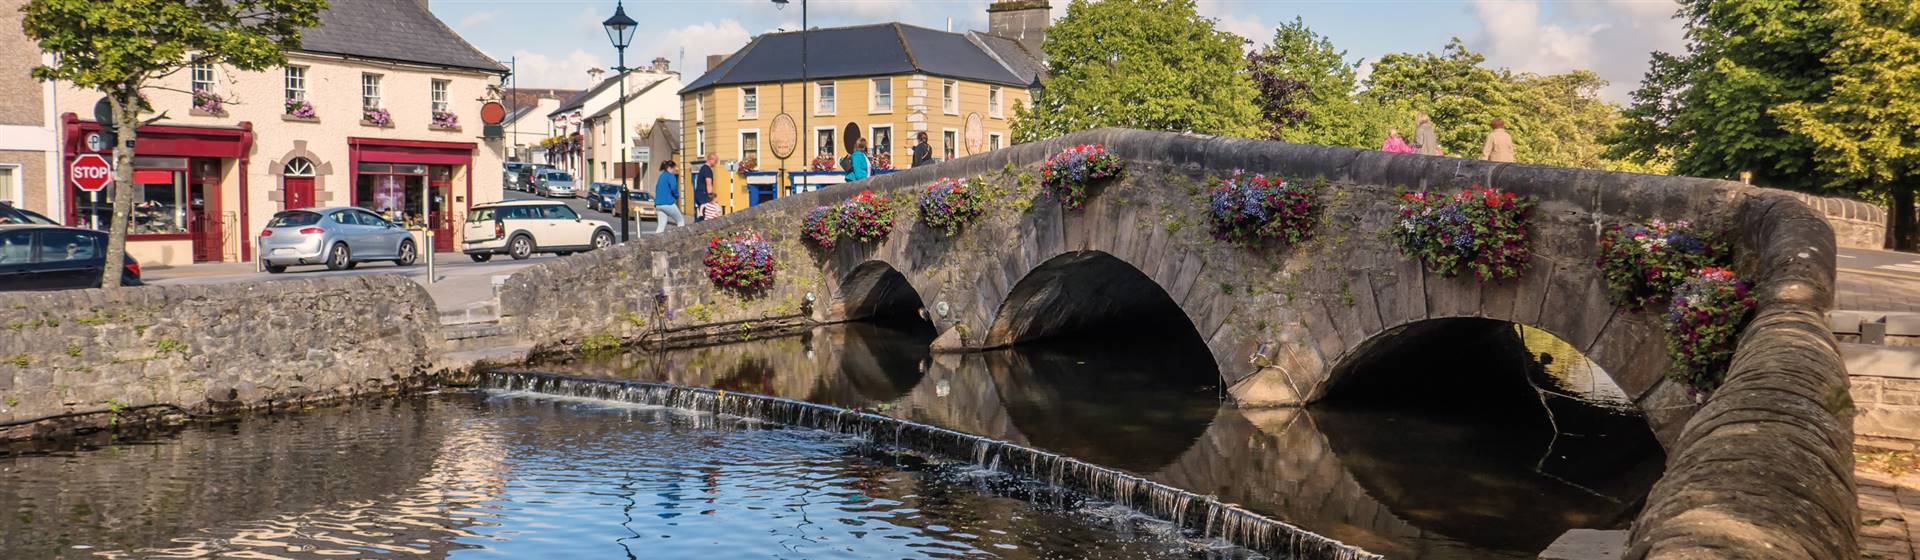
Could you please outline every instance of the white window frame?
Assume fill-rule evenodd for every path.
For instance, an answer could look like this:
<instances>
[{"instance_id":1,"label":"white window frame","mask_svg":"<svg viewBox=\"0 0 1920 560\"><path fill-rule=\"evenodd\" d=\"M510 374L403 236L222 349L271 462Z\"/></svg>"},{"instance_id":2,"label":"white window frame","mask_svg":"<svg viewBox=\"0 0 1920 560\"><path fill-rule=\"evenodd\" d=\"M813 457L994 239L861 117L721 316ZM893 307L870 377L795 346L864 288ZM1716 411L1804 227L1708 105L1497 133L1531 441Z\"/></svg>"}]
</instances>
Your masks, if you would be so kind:
<instances>
[{"instance_id":1,"label":"white window frame","mask_svg":"<svg viewBox=\"0 0 1920 560\"><path fill-rule=\"evenodd\" d=\"M813 84L815 101L814 106L814 116L833 116L837 114L837 83L830 81L818 81Z\"/></svg>"},{"instance_id":2,"label":"white window frame","mask_svg":"<svg viewBox=\"0 0 1920 560\"><path fill-rule=\"evenodd\" d=\"M286 99L306 100L307 89L306 84L309 67L291 65L285 67L283 75L283 86Z\"/></svg>"},{"instance_id":3,"label":"white window frame","mask_svg":"<svg viewBox=\"0 0 1920 560\"><path fill-rule=\"evenodd\" d=\"M694 99L695 108L694 123L704 123L704 96L696 95Z\"/></svg>"},{"instance_id":4,"label":"white window frame","mask_svg":"<svg viewBox=\"0 0 1920 560\"><path fill-rule=\"evenodd\" d=\"M197 92L216 93L217 73L213 65L209 63L195 63L190 68L190 90Z\"/></svg>"},{"instance_id":5,"label":"white window frame","mask_svg":"<svg viewBox=\"0 0 1920 560\"><path fill-rule=\"evenodd\" d=\"M893 156L892 143L897 141L897 137L894 136L894 126L891 124L877 124L868 126L868 135L866 138L869 142L869 156L875 156L879 153L880 148L876 141L878 137L877 131L881 129L885 129L889 131L889 138L888 155Z\"/></svg>"},{"instance_id":6,"label":"white window frame","mask_svg":"<svg viewBox=\"0 0 1920 560\"><path fill-rule=\"evenodd\" d=\"M739 118L744 120L747 119L757 119L759 102L758 95L758 91L756 86L747 86L739 88ZM753 102L750 107L748 103L750 98Z\"/></svg>"},{"instance_id":7,"label":"white window frame","mask_svg":"<svg viewBox=\"0 0 1920 560\"><path fill-rule=\"evenodd\" d=\"M1004 147L1002 143L1002 136L999 132L988 133L988 151L995 151Z\"/></svg>"},{"instance_id":8,"label":"white window frame","mask_svg":"<svg viewBox=\"0 0 1920 560\"><path fill-rule=\"evenodd\" d=\"M758 128L747 128L738 130L737 137L737 150L739 157L736 161L745 162L750 154L756 162L760 160L760 145L763 139ZM753 152L749 153L746 148L746 144L745 140L748 135L753 135L755 139Z\"/></svg>"},{"instance_id":9,"label":"white window frame","mask_svg":"<svg viewBox=\"0 0 1920 560\"><path fill-rule=\"evenodd\" d=\"M383 108L383 103L381 87L382 75L374 73L362 73L361 77L362 95L362 110L368 109Z\"/></svg>"},{"instance_id":10,"label":"white window frame","mask_svg":"<svg viewBox=\"0 0 1920 560\"><path fill-rule=\"evenodd\" d=\"M942 93L943 111L945 115L959 115L959 103L958 99L959 93L959 85L957 81L953 80L944 80Z\"/></svg>"},{"instance_id":11,"label":"white window frame","mask_svg":"<svg viewBox=\"0 0 1920 560\"><path fill-rule=\"evenodd\" d=\"M696 142L695 144L696 152L703 155L706 153L705 136L704 127L702 126L695 127Z\"/></svg>"},{"instance_id":12,"label":"white window frame","mask_svg":"<svg viewBox=\"0 0 1920 560\"><path fill-rule=\"evenodd\" d=\"M869 79L869 114L881 114L892 113L895 105L894 100L894 91L892 77L882 77ZM884 98L878 92L882 83L886 84L887 93L884 97L886 105L883 109L880 105L880 101Z\"/></svg>"},{"instance_id":13,"label":"white window frame","mask_svg":"<svg viewBox=\"0 0 1920 560\"><path fill-rule=\"evenodd\" d=\"M959 130L952 128L942 128L942 155L946 157L941 161L949 161L956 159L960 156L960 139Z\"/></svg>"},{"instance_id":14,"label":"white window frame","mask_svg":"<svg viewBox=\"0 0 1920 560\"><path fill-rule=\"evenodd\" d=\"M5 176L11 179L11 184L0 184L0 200L4 200L19 209L24 207L25 188L24 169L22 165L16 164L0 164L0 170L11 171Z\"/></svg>"},{"instance_id":15,"label":"white window frame","mask_svg":"<svg viewBox=\"0 0 1920 560\"><path fill-rule=\"evenodd\" d=\"M451 86L451 80L433 79L430 83L430 107L433 112L437 113L450 111L450 105L449 101L450 97L449 91Z\"/></svg>"},{"instance_id":16,"label":"white window frame","mask_svg":"<svg viewBox=\"0 0 1920 560\"><path fill-rule=\"evenodd\" d=\"M990 86L988 92L988 106L990 117L996 119L1004 119L1004 98L1001 86Z\"/></svg>"},{"instance_id":17,"label":"white window frame","mask_svg":"<svg viewBox=\"0 0 1920 560\"><path fill-rule=\"evenodd\" d=\"M813 135L811 140L813 143L813 149L808 159L807 163L810 168L813 157L818 157L825 146L820 141L820 137L822 132L826 133L829 141L835 143L836 150L828 154L830 158L838 155L837 148L839 143L833 138L836 132L836 127L830 126L822 126L813 128Z\"/></svg>"}]
</instances>

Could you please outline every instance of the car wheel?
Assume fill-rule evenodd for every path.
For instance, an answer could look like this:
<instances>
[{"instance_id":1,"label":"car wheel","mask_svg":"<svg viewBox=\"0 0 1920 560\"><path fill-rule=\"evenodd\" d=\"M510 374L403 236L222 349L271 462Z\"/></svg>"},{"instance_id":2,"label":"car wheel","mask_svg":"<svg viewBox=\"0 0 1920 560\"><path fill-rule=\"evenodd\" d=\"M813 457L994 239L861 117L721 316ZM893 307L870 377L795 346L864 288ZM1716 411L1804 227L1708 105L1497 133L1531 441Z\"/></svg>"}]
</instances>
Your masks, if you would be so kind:
<instances>
[{"instance_id":1,"label":"car wheel","mask_svg":"<svg viewBox=\"0 0 1920 560\"><path fill-rule=\"evenodd\" d=\"M528 258L532 255L534 249L532 241L529 237L523 235L521 236L516 236L510 240L508 248L509 256L515 260L524 260Z\"/></svg>"},{"instance_id":2,"label":"car wheel","mask_svg":"<svg viewBox=\"0 0 1920 560\"><path fill-rule=\"evenodd\" d=\"M613 244L613 236L611 232L606 230L601 230L596 232L592 239L592 246L594 250L603 249Z\"/></svg>"},{"instance_id":3,"label":"car wheel","mask_svg":"<svg viewBox=\"0 0 1920 560\"><path fill-rule=\"evenodd\" d=\"M277 274L284 273L288 267L284 265L272 265L270 264L265 266L266 271L271 274Z\"/></svg>"},{"instance_id":4,"label":"car wheel","mask_svg":"<svg viewBox=\"0 0 1920 560\"><path fill-rule=\"evenodd\" d=\"M480 263L488 262L493 255L489 254L480 253L478 254L470 254L469 256L473 262Z\"/></svg>"},{"instance_id":5,"label":"car wheel","mask_svg":"<svg viewBox=\"0 0 1920 560\"><path fill-rule=\"evenodd\" d=\"M351 251L345 243L336 243L329 255L326 265L329 270L343 270L350 269L354 264L351 258Z\"/></svg>"},{"instance_id":6,"label":"car wheel","mask_svg":"<svg viewBox=\"0 0 1920 560\"><path fill-rule=\"evenodd\" d=\"M398 257L394 262L395 265L403 267L412 266L418 261L418 252L414 243L411 239L404 240L399 248Z\"/></svg>"}]
</instances>

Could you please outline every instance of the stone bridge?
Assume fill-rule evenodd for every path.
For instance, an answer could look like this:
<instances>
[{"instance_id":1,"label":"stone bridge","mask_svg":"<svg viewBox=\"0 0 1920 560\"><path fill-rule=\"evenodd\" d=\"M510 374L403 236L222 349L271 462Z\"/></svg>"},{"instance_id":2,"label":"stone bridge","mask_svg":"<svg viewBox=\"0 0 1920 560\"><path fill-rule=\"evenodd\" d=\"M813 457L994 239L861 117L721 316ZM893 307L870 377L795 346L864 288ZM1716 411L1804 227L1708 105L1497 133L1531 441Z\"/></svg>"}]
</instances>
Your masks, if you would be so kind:
<instances>
[{"instance_id":1,"label":"stone bridge","mask_svg":"<svg viewBox=\"0 0 1920 560\"><path fill-rule=\"evenodd\" d=\"M1398 337L1416 337L1435 319L1478 317L1534 326L1571 343L1599 364L1641 409L1668 452L1669 464L1634 525L1632 557L1844 558L1854 556L1858 531L1851 478L1851 424L1844 369L1823 318L1832 300L1835 237L1820 216L1786 193L1713 180L1637 175L1128 130L1098 130L1011 148L806 194L598 253L558 261L517 273L502 290L502 316L542 349L563 351L590 337L736 337L758 329L848 320L918 309L940 330L936 351L961 351L1006 346L1099 325L1166 320L1192 329L1206 342L1229 394L1245 407L1311 403L1365 372L1368 351ZM1616 309L1607 302L1595 263L1598 232L1608 222L1683 218L1731 233L1740 276L1754 282L1759 305L1723 387L1699 403L1662 375L1667 363L1656 315ZM1533 267L1517 281L1502 286L1429 274L1387 241L1400 190L1458 190L1477 183L1535 197ZM1212 241L1206 227L1205 179L1238 170L1327 181L1319 190L1326 207L1311 241L1293 247L1249 249ZM897 228L883 241L820 251L800 242L799 222L810 208L842 201L862 188L893 197L897 204ZM1069 212L1039 193L1038 168L1047 156L1075 143L1101 143L1128 163L1129 177L1096 190L1086 208ZM774 242L779 277L770 291L748 299L711 287L700 262L709 238L751 229ZM939 177L981 177L996 190L986 216L951 238L919 221L914 201ZM669 320L654 302L663 292L673 312Z\"/></svg>"}]
</instances>

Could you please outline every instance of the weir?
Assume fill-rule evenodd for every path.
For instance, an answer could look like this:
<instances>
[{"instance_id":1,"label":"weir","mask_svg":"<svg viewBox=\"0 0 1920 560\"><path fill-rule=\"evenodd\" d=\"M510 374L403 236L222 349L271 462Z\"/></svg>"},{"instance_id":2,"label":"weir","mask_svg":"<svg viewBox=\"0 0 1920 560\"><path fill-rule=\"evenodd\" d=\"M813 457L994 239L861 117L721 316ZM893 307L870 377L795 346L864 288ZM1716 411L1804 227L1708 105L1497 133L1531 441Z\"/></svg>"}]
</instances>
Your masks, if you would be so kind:
<instances>
[{"instance_id":1,"label":"weir","mask_svg":"<svg viewBox=\"0 0 1920 560\"><path fill-rule=\"evenodd\" d=\"M667 384L575 378L541 373L492 371L476 376L479 389L525 392L665 407L718 415L726 415L841 434L958 461L969 461L976 467L1041 482L1120 505L1168 522L1203 539L1217 538L1271 557L1307 560L1369 560L1383 557L1298 527L1204 496L1068 457L997 440L875 414L783 398Z\"/></svg>"}]
</instances>

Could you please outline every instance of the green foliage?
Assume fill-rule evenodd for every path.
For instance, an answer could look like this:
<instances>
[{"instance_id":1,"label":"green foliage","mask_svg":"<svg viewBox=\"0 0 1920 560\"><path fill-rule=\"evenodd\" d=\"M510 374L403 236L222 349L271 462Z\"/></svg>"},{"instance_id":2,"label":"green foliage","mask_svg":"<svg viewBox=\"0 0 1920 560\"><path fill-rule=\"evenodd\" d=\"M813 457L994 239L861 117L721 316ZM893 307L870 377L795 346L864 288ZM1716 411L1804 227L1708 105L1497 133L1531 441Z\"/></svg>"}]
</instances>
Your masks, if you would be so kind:
<instances>
[{"instance_id":1,"label":"green foliage","mask_svg":"<svg viewBox=\"0 0 1920 560\"><path fill-rule=\"evenodd\" d=\"M25 353L20 353L13 356L9 362L18 368L25 368L31 365L31 359L29 355Z\"/></svg>"},{"instance_id":2,"label":"green foliage","mask_svg":"<svg viewBox=\"0 0 1920 560\"><path fill-rule=\"evenodd\" d=\"M154 342L153 346L158 355L162 357L170 354L177 353L184 355L187 350L187 345L179 340L168 338L163 338Z\"/></svg>"},{"instance_id":3,"label":"green foliage","mask_svg":"<svg viewBox=\"0 0 1920 560\"><path fill-rule=\"evenodd\" d=\"M17 396L9 396L4 399L4 403L8 408L18 407L21 401L19 400Z\"/></svg>"},{"instance_id":4,"label":"green foliage","mask_svg":"<svg viewBox=\"0 0 1920 560\"><path fill-rule=\"evenodd\" d=\"M65 350L67 355L70 357L79 358L82 354L82 348L76 344L68 344Z\"/></svg>"},{"instance_id":5,"label":"green foliage","mask_svg":"<svg viewBox=\"0 0 1920 560\"><path fill-rule=\"evenodd\" d=\"M1031 107L1016 107L1013 131L1016 142L1027 142L1104 126L1248 137L1258 134L1259 114L1254 105L1255 92L1244 70L1241 47L1245 39L1214 28L1214 21L1197 14L1194 0L1074 0L1065 15L1049 28L1044 45L1050 78L1045 89L1035 94Z\"/></svg>"},{"instance_id":6,"label":"green foliage","mask_svg":"<svg viewBox=\"0 0 1920 560\"><path fill-rule=\"evenodd\" d=\"M1248 56L1249 69L1259 93L1257 104L1262 110L1264 122L1263 136L1269 139L1297 143L1330 145L1362 148L1377 147L1386 131L1401 122L1411 123L1411 112L1399 104L1388 102L1377 96L1357 96L1359 59L1350 60L1326 38L1310 30L1300 18L1277 28L1272 42Z\"/></svg>"},{"instance_id":7,"label":"green foliage","mask_svg":"<svg viewBox=\"0 0 1920 560\"><path fill-rule=\"evenodd\" d=\"M621 348L622 342L618 337L609 333L599 333L585 337L580 346L580 352L589 355L600 355L614 352Z\"/></svg>"}]
</instances>

